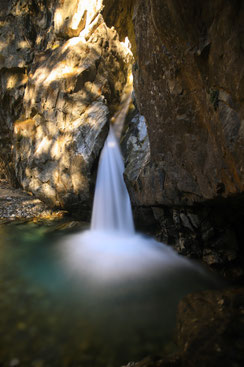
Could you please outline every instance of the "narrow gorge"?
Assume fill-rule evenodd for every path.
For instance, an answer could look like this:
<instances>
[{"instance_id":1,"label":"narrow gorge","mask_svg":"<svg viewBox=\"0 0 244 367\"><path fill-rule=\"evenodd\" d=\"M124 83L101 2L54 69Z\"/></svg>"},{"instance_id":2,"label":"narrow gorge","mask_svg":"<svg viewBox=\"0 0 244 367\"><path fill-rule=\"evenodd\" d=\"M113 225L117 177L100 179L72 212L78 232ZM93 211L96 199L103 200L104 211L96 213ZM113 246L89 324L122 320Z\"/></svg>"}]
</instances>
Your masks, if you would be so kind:
<instances>
[{"instance_id":1,"label":"narrow gorge","mask_svg":"<svg viewBox=\"0 0 244 367\"><path fill-rule=\"evenodd\" d=\"M149 367L164 366L241 366L243 362L243 310L244 250L243 246L244 200L244 2L240 0L147 0L39 0L0 0L0 181L2 185L0 201L0 219L4 222L37 216L43 213L57 218L65 215L79 222L90 222L99 158L109 131L109 124L115 120L123 105L129 90L133 88L131 101L121 133L120 143L125 165L124 177L131 201L135 225L138 230L171 246L181 255L199 261L226 282L224 289L188 295L179 305L177 335L180 354L165 362L147 361L127 366ZM11 210L6 210L12 196L20 198L22 189L35 202L26 209L26 197L18 199ZM217 336L212 338L212 346L200 339L201 332L209 339L217 324L219 329ZM213 321L208 331L205 322L212 317ZM15 194L4 194L7 187ZM199 324L192 324L192 314Z\"/></svg>"}]
</instances>

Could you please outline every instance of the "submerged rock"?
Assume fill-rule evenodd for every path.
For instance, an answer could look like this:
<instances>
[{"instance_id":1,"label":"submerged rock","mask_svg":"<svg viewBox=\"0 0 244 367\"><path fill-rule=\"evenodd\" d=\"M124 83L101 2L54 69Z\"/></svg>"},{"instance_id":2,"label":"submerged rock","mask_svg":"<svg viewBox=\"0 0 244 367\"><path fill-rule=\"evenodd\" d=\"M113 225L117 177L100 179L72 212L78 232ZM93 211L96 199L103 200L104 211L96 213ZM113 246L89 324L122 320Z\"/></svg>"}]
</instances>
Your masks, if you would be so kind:
<instances>
[{"instance_id":1,"label":"submerged rock","mask_svg":"<svg viewBox=\"0 0 244 367\"><path fill-rule=\"evenodd\" d=\"M243 365L244 357L244 342L243 333L244 329L243 318L244 292L243 288L231 288L223 290L212 290L189 294L180 301L177 316L177 342L179 349L177 352L163 358L146 358L139 362L129 362L125 367L193 367L197 366L201 367L234 366L238 367Z\"/></svg>"},{"instance_id":2,"label":"submerged rock","mask_svg":"<svg viewBox=\"0 0 244 367\"><path fill-rule=\"evenodd\" d=\"M242 288L237 289L229 289L222 291L205 291L193 294L187 296L180 302L178 314L178 342L180 347L183 366L215 367L216 366L242 366L244 359L244 329L243 316L244 292Z\"/></svg>"}]
</instances>

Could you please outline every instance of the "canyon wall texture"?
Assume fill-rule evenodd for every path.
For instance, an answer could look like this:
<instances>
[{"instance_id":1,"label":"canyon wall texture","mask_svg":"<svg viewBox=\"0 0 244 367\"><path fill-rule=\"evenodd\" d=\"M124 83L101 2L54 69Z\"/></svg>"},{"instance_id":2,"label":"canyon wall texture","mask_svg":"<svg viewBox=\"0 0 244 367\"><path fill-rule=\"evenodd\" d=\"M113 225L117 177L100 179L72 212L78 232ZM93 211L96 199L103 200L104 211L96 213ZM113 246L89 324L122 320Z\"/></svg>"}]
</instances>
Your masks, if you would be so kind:
<instances>
[{"instance_id":1,"label":"canyon wall texture","mask_svg":"<svg viewBox=\"0 0 244 367\"><path fill-rule=\"evenodd\" d=\"M120 42L116 31L107 27L101 15L102 1L95 0L84 3L83 1L10 1L1 22L1 94L0 98L2 131L6 132L3 144L6 148L1 155L2 166L12 181L14 176L21 186L52 206L63 208L72 212L79 212L86 216L91 207L98 156L107 134L109 118L115 106L119 104L131 65L132 55L128 48ZM7 171L5 162L11 162L11 167Z\"/></svg>"},{"instance_id":2,"label":"canyon wall texture","mask_svg":"<svg viewBox=\"0 0 244 367\"><path fill-rule=\"evenodd\" d=\"M137 107L146 120L150 146L150 158L143 164L139 173L133 177L131 167L126 168L125 174L138 221L153 226L153 216L159 227L160 239L176 244L177 250L183 254L202 258L209 264L219 266L220 264L232 262L243 256L242 242L244 163L244 52L243 42L244 6L243 1L204 1L156 0L144 1L123 1L119 7L115 1L107 2L111 5L103 10L107 24L115 24L122 37L131 33L132 50L136 50L133 68L134 84ZM123 15L126 11L129 15L126 23Z\"/></svg>"},{"instance_id":3,"label":"canyon wall texture","mask_svg":"<svg viewBox=\"0 0 244 367\"><path fill-rule=\"evenodd\" d=\"M243 167L243 152L244 136L243 125L244 103L244 66L243 30L244 6L242 1L204 1L161 1L153 0L145 2L135 0L132 6L132 1L125 1L116 6L116 2L106 1L111 5L104 9L105 19L108 24L115 24L123 37L126 33L131 35L132 49L136 50L136 59L133 69L137 106L146 119L151 149L151 164L153 168L148 167L151 173L143 175L135 191L135 201L148 205L188 205L218 198L234 197L243 193L244 172ZM153 182L156 190L145 190L144 186L151 187ZM124 12L131 16L125 25ZM134 36L131 30L131 20L134 24ZM145 197L144 191L149 192Z\"/></svg>"},{"instance_id":4,"label":"canyon wall texture","mask_svg":"<svg viewBox=\"0 0 244 367\"><path fill-rule=\"evenodd\" d=\"M239 0L196 1L168 0L95 0L91 1L45 0L1 1L0 38L0 172L8 176L14 185L18 184L53 206L57 206L86 217L91 207L98 157L107 133L109 119L113 116L120 102L132 63L134 80L134 108L128 117L122 138L122 147L126 162L125 178L130 194L138 227L156 230L160 239L173 244L183 254L199 258L212 265L235 264L243 257L242 237L243 210L244 154L244 3ZM124 42L125 37L129 37L134 58ZM242 273L241 267L236 265L232 268L238 278Z\"/></svg>"},{"instance_id":5,"label":"canyon wall texture","mask_svg":"<svg viewBox=\"0 0 244 367\"><path fill-rule=\"evenodd\" d=\"M139 1L135 11L134 18L137 52L137 61L134 67L135 85L138 107L148 123L148 132L151 145L151 163L157 166L150 175L149 183L154 173L156 186L150 196L139 195L140 201L146 204L181 205L195 203L217 198L226 198L243 193L244 173L243 169L244 157L243 150L244 140L244 64L243 33L244 5L239 1L199 1L161 1L153 0L147 2Z\"/></svg>"}]
</instances>

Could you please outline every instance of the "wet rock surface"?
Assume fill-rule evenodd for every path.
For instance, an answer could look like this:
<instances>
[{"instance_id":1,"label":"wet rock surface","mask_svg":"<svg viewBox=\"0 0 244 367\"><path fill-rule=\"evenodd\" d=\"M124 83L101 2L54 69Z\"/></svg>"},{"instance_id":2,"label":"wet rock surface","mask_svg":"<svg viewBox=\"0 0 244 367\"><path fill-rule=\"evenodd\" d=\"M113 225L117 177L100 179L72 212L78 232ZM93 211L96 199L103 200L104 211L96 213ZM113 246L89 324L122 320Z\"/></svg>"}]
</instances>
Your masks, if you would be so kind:
<instances>
[{"instance_id":1,"label":"wet rock surface","mask_svg":"<svg viewBox=\"0 0 244 367\"><path fill-rule=\"evenodd\" d=\"M132 105L125 122L124 130L123 130L120 143L122 152L124 157L125 169L124 175L127 182L128 189L130 190L131 198L133 194L131 187L140 175L144 167L148 162L150 158L150 146L147 132L147 128L144 116L140 115L137 109Z\"/></svg>"},{"instance_id":2,"label":"wet rock surface","mask_svg":"<svg viewBox=\"0 0 244 367\"><path fill-rule=\"evenodd\" d=\"M203 207L173 208L163 207L165 208L154 207L152 210L158 226L161 229L157 230L159 240L171 244L181 254L192 258L200 260L229 280L234 281L242 282L244 278L243 267L244 256L242 244L243 232L243 212L241 208L233 207L230 202L229 205L216 207L216 206Z\"/></svg>"}]
</instances>

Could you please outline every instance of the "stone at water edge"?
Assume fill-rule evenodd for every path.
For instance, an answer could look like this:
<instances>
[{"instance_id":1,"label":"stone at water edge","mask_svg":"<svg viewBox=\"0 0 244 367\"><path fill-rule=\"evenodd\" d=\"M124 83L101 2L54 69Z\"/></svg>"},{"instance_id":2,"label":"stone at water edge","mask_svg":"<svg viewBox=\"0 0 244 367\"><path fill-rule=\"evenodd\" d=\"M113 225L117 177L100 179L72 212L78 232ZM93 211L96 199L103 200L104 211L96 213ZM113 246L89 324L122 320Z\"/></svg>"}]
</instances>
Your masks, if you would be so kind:
<instances>
[{"instance_id":1,"label":"stone at water edge","mask_svg":"<svg viewBox=\"0 0 244 367\"><path fill-rule=\"evenodd\" d=\"M177 328L178 342L180 349L183 366L192 367L198 366L201 367L231 366L242 367L244 360L244 288L231 288L230 289L215 291L205 291L188 295L180 302L178 310L178 326Z\"/></svg>"}]
</instances>

